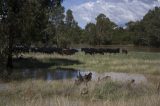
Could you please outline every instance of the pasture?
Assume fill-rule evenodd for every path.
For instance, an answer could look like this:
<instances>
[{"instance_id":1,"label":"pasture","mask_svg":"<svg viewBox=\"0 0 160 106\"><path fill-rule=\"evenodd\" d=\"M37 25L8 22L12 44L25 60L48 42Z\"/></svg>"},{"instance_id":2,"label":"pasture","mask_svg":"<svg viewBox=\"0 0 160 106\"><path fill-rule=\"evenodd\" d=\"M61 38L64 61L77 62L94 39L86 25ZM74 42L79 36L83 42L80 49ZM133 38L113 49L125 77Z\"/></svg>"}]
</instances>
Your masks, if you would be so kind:
<instances>
[{"instance_id":1,"label":"pasture","mask_svg":"<svg viewBox=\"0 0 160 106\"><path fill-rule=\"evenodd\" d=\"M98 81L94 80L88 82L87 85L83 83L79 85L74 85L75 81L73 79L59 80L55 80L49 81L28 79L19 81L15 80L11 80L10 82L6 83L1 82L0 86L4 86L6 87L0 90L0 106L61 106L160 106L160 101L159 90L157 87L160 80L160 53L136 52L130 52L126 55L127 54L103 54L105 55L97 54L93 55L82 53L84 52L79 52L74 55L70 55L48 54L36 53L22 54L24 58L18 59L14 59L15 70L22 70L26 68L31 69L36 69L40 68L43 70L48 69L53 71L57 68L61 68L74 69L95 72L103 74L103 73L108 72L136 73L139 73L145 75L147 79L147 84L140 83L138 84L131 84L130 81L125 82L115 81L108 79L102 81Z\"/></svg>"},{"instance_id":2,"label":"pasture","mask_svg":"<svg viewBox=\"0 0 160 106\"><path fill-rule=\"evenodd\" d=\"M108 54L100 55L102 54L88 55L90 54L85 55L83 52L79 52L74 55L66 56L68 55L50 54L34 53L24 54L24 60L17 61L15 63L15 67L18 68L28 68L26 67L32 68L36 68L40 67L44 68L53 69L53 70L57 68L57 67L66 68L72 68L90 71L94 71L102 73L103 72L122 72L133 73L152 74L156 74L154 75L160 74L160 53L139 52L129 52L129 54L120 54L122 53L116 54ZM25 61L26 58L27 61Z\"/></svg>"}]
</instances>

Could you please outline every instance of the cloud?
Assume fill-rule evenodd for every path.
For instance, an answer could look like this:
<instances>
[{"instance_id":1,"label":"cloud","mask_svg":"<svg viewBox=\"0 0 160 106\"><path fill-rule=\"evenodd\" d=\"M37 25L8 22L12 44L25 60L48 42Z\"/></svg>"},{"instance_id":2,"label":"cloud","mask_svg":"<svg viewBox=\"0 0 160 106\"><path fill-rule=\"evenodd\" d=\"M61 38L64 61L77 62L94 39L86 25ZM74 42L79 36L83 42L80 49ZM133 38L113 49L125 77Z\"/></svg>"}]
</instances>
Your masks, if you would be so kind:
<instances>
[{"instance_id":1,"label":"cloud","mask_svg":"<svg viewBox=\"0 0 160 106\"><path fill-rule=\"evenodd\" d=\"M70 7L73 12L75 18L78 22L80 26L84 27L88 22L95 22L95 18L96 18L98 14L103 13L108 17L111 18L109 19L119 25L123 25L129 21L134 21L142 19L144 15L148 12L148 10L152 9L156 6L160 6L160 0L87 0L87 1L82 3L79 5L77 4Z\"/></svg>"}]
</instances>

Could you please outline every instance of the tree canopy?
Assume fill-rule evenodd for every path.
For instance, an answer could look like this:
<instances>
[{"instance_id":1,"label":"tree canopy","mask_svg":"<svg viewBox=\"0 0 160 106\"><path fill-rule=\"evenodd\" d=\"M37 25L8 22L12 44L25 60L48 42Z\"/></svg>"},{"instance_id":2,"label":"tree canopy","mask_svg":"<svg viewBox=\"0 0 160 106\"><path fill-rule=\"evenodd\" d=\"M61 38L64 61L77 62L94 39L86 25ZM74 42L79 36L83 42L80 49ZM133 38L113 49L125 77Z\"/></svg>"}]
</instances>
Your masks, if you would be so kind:
<instances>
[{"instance_id":1,"label":"tree canopy","mask_svg":"<svg viewBox=\"0 0 160 106\"><path fill-rule=\"evenodd\" d=\"M142 20L136 22L132 22L128 23L128 28L130 32L132 35L133 39L133 43L136 45L140 45L156 47L160 47L160 22L159 24L160 20L160 7L155 7L154 9L149 11L143 18Z\"/></svg>"},{"instance_id":2,"label":"tree canopy","mask_svg":"<svg viewBox=\"0 0 160 106\"><path fill-rule=\"evenodd\" d=\"M51 10L60 5L63 0L0 0L0 22L1 38L5 38L0 42L4 43L3 42L7 45L5 47L1 47L1 52L4 48L8 52L4 53L7 55L7 67L12 67L12 49L14 45L21 44L25 45L25 44L29 45L34 42L38 42L43 39L44 31L47 26L49 18L48 14ZM4 37L1 36L3 35Z\"/></svg>"}]
</instances>

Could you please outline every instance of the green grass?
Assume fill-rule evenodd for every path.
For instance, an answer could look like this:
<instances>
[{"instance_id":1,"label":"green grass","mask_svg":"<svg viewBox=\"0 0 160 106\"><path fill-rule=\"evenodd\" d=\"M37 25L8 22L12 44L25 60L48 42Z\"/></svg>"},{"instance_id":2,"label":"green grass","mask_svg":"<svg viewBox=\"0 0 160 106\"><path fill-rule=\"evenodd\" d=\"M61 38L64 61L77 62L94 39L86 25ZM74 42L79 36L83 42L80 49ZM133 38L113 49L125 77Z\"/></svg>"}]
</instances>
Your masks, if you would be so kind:
<instances>
[{"instance_id":1,"label":"green grass","mask_svg":"<svg viewBox=\"0 0 160 106\"><path fill-rule=\"evenodd\" d=\"M48 55L46 54L24 54L24 57L29 60L27 60L14 62L15 63L15 67L20 68L41 68L54 69L58 67L67 68L72 68L85 70L89 71L104 72L122 72L133 73L152 74L156 74L154 75L160 74L160 53L155 53L135 52L131 52L127 55L121 54L117 54L93 55L85 55L85 54L81 52L71 56L63 56L55 54Z\"/></svg>"}]
</instances>

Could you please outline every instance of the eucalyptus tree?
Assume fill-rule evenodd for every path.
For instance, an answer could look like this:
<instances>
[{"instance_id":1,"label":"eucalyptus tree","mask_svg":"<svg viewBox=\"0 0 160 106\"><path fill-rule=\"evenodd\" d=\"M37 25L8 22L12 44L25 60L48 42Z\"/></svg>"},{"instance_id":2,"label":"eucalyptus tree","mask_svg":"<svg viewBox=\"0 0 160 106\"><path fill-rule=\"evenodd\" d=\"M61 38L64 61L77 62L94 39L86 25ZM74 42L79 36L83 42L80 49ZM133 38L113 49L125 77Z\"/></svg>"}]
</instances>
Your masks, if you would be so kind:
<instances>
[{"instance_id":1,"label":"eucalyptus tree","mask_svg":"<svg viewBox=\"0 0 160 106\"><path fill-rule=\"evenodd\" d=\"M65 37L67 40L69 44L76 44L80 43L80 38L82 29L81 31L81 29L78 25L78 24L74 18L72 10L68 9L70 10L67 10L65 20L66 32L66 36Z\"/></svg>"},{"instance_id":2,"label":"eucalyptus tree","mask_svg":"<svg viewBox=\"0 0 160 106\"><path fill-rule=\"evenodd\" d=\"M84 33L85 37L84 35L84 41L89 44L92 45L97 45L98 44L97 39L98 39L97 36L96 29L96 25L93 23L88 23L85 27L85 35Z\"/></svg>"},{"instance_id":3,"label":"eucalyptus tree","mask_svg":"<svg viewBox=\"0 0 160 106\"><path fill-rule=\"evenodd\" d=\"M67 26L71 27L72 26L77 23L75 22L74 17L72 11L73 10L68 9L70 10L67 10L66 15L65 21L66 21Z\"/></svg>"},{"instance_id":4,"label":"eucalyptus tree","mask_svg":"<svg viewBox=\"0 0 160 106\"><path fill-rule=\"evenodd\" d=\"M131 22L127 24L128 26L128 28L127 28L132 36L133 40L133 42L135 45L155 47L160 47L160 22L159 24L160 20L160 7L155 7L154 9L150 10L149 11L143 18L142 20L135 22Z\"/></svg>"},{"instance_id":5,"label":"eucalyptus tree","mask_svg":"<svg viewBox=\"0 0 160 106\"><path fill-rule=\"evenodd\" d=\"M64 17L65 19L64 11L65 11L63 6L59 6L57 7L52 7L55 9L52 9L49 13L49 24L47 24L51 27L47 27L50 29L50 33L47 35L50 35L50 39L52 39L52 41L56 43L57 47L59 47L60 43L60 37L62 33L60 33L64 30L63 26L64 28Z\"/></svg>"},{"instance_id":6,"label":"eucalyptus tree","mask_svg":"<svg viewBox=\"0 0 160 106\"><path fill-rule=\"evenodd\" d=\"M141 22L141 27L142 25L145 29L145 34L146 34L145 38L148 42L148 46L159 47L160 47L160 7L155 7L155 8L149 11L143 18Z\"/></svg>"},{"instance_id":7,"label":"eucalyptus tree","mask_svg":"<svg viewBox=\"0 0 160 106\"><path fill-rule=\"evenodd\" d=\"M117 25L109 20L111 19L107 18L104 14L99 14L96 19L96 30L98 43L99 45L103 44L107 44L111 42L112 38L112 34L113 30L116 26Z\"/></svg>"}]
</instances>

